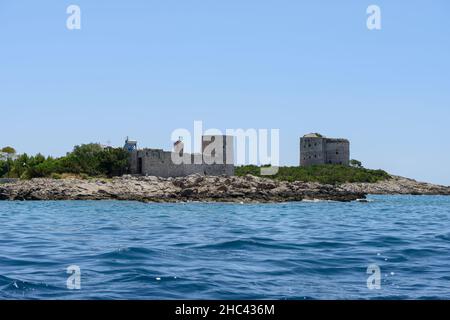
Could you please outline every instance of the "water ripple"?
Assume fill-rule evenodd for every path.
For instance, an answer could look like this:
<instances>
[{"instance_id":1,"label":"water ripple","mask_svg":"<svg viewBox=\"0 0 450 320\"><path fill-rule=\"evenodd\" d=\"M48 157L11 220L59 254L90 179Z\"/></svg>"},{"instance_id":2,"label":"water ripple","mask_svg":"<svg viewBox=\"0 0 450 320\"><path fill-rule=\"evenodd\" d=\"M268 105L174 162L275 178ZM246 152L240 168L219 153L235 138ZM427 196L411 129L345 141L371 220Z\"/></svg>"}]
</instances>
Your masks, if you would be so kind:
<instances>
[{"instance_id":1,"label":"water ripple","mask_svg":"<svg viewBox=\"0 0 450 320\"><path fill-rule=\"evenodd\" d=\"M320 202L250 205L228 204L148 204L116 201L0 202L0 298L5 299L450 299L450 283L450 202L449 197L371 196L369 204ZM382 290L368 290L366 268L371 264L377 264L381 270ZM67 266L78 265L81 271L81 290L69 290L66 286Z\"/></svg>"}]
</instances>

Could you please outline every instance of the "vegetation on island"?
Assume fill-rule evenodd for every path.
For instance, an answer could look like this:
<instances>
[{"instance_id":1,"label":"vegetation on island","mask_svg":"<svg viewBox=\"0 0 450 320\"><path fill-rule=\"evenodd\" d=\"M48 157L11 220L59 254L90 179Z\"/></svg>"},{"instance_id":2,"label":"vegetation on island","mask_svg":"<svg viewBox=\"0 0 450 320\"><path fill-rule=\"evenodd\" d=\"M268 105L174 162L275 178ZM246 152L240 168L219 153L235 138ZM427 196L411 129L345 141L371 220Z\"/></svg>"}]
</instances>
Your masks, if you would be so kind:
<instances>
[{"instance_id":1,"label":"vegetation on island","mask_svg":"<svg viewBox=\"0 0 450 320\"><path fill-rule=\"evenodd\" d=\"M382 170L375 170L363 168L361 163L355 160L356 162L352 161L350 166L326 164L322 165L316 165L304 167L279 167L279 170L277 174L272 176L262 176L264 177L278 180L291 182L295 181L312 182L317 182L329 184L339 184L349 182L364 182L373 183L389 179L390 175L386 172ZM243 176L249 174L256 176L261 176L261 167L253 165L247 165L234 168L236 176Z\"/></svg>"},{"instance_id":2,"label":"vegetation on island","mask_svg":"<svg viewBox=\"0 0 450 320\"><path fill-rule=\"evenodd\" d=\"M128 163L128 153L122 148L103 147L100 144L93 143L76 146L73 150L65 156L57 158L50 157L46 157L40 154L33 156L22 154L15 157L0 160L0 178L17 178L26 179L46 177L56 178L60 178L66 175L74 175L80 177L109 177L122 175L126 172ZM15 153L15 149L9 149L10 153Z\"/></svg>"},{"instance_id":3,"label":"vegetation on island","mask_svg":"<svg viewBox=\"0 0 450 320\"><path fill-rule=\"evenodd\" d=\"M25 154L16 155L13 147L5 147L0 151L11 156L0 159L0 178L16 178L27 179L48 177L57 179L74 176L79 178L120 176L127 172L129 153L122 148L104 147L96 143L91 143L74 147L73 151L60 158L46 157L40 154L33 156ZM336 184L348 182L366 182L373 183L391 178L389 174L382 170L373 170L364 168L359 160L351 160L349 166L327 164L304 167L280 167L276 175L263 177L292 182L294 181L317 182L331 184ZM240 177L249 174L256 176L261 176L261 167L253 165L235 167L235 174Z\"/></svg>"}]
</instances>

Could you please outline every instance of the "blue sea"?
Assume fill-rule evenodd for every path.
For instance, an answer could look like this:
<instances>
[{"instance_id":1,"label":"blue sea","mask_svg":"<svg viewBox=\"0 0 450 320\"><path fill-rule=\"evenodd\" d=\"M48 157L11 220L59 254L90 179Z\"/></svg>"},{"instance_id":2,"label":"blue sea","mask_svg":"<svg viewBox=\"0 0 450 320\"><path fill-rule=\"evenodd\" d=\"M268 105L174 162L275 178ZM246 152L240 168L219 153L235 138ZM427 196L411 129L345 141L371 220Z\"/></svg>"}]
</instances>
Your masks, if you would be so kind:
<instances>
[{"instance_id":1,"label":"blue sea","mask_svg":"<svg viewBox=\"0 0 450 320\"><path fill-rule=\"evenodd\" d=\"M450 196L369 196L369 203L306 202L273 204L150 204L118 201L0 202L0 299L450 299ZM369 264L379 267L379 286L375 288L367 284Z\"/></svg>"}]
</instances>

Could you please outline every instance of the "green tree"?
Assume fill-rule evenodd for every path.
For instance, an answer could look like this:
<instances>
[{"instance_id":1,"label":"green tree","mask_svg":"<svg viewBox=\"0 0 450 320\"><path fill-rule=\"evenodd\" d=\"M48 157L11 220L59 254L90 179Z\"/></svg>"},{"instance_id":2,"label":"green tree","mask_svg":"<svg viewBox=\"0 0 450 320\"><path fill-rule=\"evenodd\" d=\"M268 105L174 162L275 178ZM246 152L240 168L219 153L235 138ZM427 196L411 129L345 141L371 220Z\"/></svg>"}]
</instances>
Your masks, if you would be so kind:
<instances>
[{"instance_id":1,"label":"green tree","mask_svg":"<svg viewBox=\"0 0 450 320\"><path fill-rule=\"evenodd\" d=\"M353 159L351 160L350 161L350 166L358 168L362 168L363 167L361 162L357 160Z\"/></svg>"},{"instance_id":2,"label":"green tree","mask_svg":"<svg viewBox=\"0 0 450 320\"><path fill-rule=\"evenodd\" d=\"M8 162L6 161L0 161L0 178L6 176L9 171L9 169Z\"/></svg>"},{"instance_id":3,"label":"green tree","mask_svg":"<svg viewBox=\"0 0 450 320\"><path fill-rule=\"evenodd\" d=\"M44 177L49 177L52 173L56 172L58 168L56 167L54 159L50 157L46 158L43 155L39 154L30 158L27 164L27 168L21 177L28 179L35 178Z\"/></svg>"},{"instance_id":4,"label":"green tree","mask_svg":"<svg viewBox=\"0 0 450 320\"><path fill-rule=\"evenodd\" d=\"M125 173L128 163L129 153L122 148L105 148L99 155L99 171L106 175L110 177L115 176L123 175Z\"/></svg>"},{"instance_id":5,"label":"green tree","mask_svg":"<svg viewBox=\"0 0 450 320\"><path fill-rule=\"evenodd\" d=\"M7 153L10 154L15 154L16 152L17 151L13 148L9 146L5 146L7 147L3 147L1 150L1 152Z\"/></svg>"},{"instance_id":6,"label":"green tree","mask_svg":"<svg viewBox=\"0 0 450 320\"><path fill-rule=\"evenodd\" d=\"M43 177L60 177L64 173L69 173L86 176L117 176L125 173L128 165L129 154L121 148L104 148L98 144L93 143L77 146L69 153L66 156L58 158L46 157L40 154L31 157L24 153L14 160L10 159L0 161L0 177L20 178L29 179Z\"/></svg>"},{"instance_id":7,"label":"green tree","mask_svg":"<svg viewBox=\"0 0 450 320\"><path fill-rule=\"evenodd\" d=\"M13 178L19 178L25 173L28 168L28 163L30 159L28 155L26 154L21 154L16 160L12 161L10 169L10 172L8 173L8 177Z\"/></svg>"},{"instance_id":8,"label":"green tree","mask_svg":"<svg viewBox=\"0 0 450 320\"><path fill-rule=\"evenodd\" d=\"M104 151L100 144L92 143L78 146L75 146L74 150L65 157L67 158L63 161L64 167L68 172L75 173L83 173L87 174L91 176L101 175L102 173L99 169L99 164L100 154Z\"/></svg>"}]
</instances>

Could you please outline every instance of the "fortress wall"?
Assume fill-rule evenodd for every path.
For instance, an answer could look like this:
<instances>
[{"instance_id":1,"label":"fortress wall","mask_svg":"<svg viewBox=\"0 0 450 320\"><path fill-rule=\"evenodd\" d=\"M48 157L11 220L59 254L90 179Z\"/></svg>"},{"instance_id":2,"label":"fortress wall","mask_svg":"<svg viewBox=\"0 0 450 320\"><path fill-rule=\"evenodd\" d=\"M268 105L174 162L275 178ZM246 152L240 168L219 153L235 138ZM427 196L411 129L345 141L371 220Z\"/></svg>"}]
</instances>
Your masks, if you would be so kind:
<instances>
[{"instance_id":1,"label":"fortress wall","mask_svg":"<svg viewBox=\"0 0 450 320\"><path fill-rule=\"evenodd\" d=\"M201 169L204 173L206 175L213 175L211 176L224 175L233 176L235 172L234 165L226 164L215 164L211 165L203 164Z\"/></svg>"},{"instance_id":2,"label":"fortress wall","mask_svg":"<svg viewBox=\"0 0 450 320\"><path fill-rule=\"evenodd\" d=\"M204 136L202 142L202 154L184 154L184 163L177 164L172 161L173 152L160 149L143 149L130 151L129 170L131 174L138 174L163 177L180 177L193 174L210 175L234 175L234 136L219 135L217 136ZM209 156L202 155L206 148L207 152L215 151Z\"/></svg>"},{"instance_id":3,"label":"fortress wall","mask_svg":"<svg viewBox=\"0 0 450 320\"><path fill-rule=\"evenodd\" d=\"M300 166L306 166L320 164L324 164L326 159L325 158L325 138L300 138Z\"/></svg>"},{"instance_id":4,"label":"fortress wall","mask_svg":"<svg viewBox=\"0 0 450 320\"><path fill-rule=\"evenodd\" d=\"M194 154L186 155L191 161L191 163L174 164L172 160L172 152L165 151L157 149L144 149L136 152L136 154L131 153L131 162L136 163L134 171L131 171L132 174L141 174L151 176L166 177L180 177L193 174L210 175L234 175L234 164L207 164L202 162L203 158L201 154ZM141 171L139 171L139 161L142 164ZM200 163L194 163L195 159Z\"/></svg>"},{"instance_id":5,"label":"fortress wall","mask_svg":"<svg viewBox=\"0 0 450 320\"><path fill-rule=\"evenodd\" d=\"M326 146L326 163L335 164L349 165L350 150L349 149L349 143L347 140L337 139L328 139Z\"/></svg>"},{"instance_id":6,"label":"fortress wall","mask_svg":"<svg viewBox=\"0 0 450 320\"><path fill-rule=\"evenodd\" d=\"M300 166L306 166L322 164L336 164L349 165L350 151L350 144L348 140L344 139L335 139L320 137L302 137L300 140Z\"/></svg>"},{"instance_id":7,"label":"fortress wall","mask_svg":"<svg viewBox=\"0 0 450 320\"><path fill-rule=\"evenodd\" d=\"M134 150L130 152L129 162L128 167L129 165L129 172L132 174L137 174L138 172L138 151L136 150Z\"/></svg>"}]
</instances>

